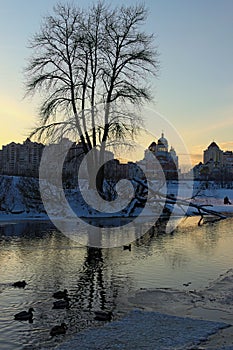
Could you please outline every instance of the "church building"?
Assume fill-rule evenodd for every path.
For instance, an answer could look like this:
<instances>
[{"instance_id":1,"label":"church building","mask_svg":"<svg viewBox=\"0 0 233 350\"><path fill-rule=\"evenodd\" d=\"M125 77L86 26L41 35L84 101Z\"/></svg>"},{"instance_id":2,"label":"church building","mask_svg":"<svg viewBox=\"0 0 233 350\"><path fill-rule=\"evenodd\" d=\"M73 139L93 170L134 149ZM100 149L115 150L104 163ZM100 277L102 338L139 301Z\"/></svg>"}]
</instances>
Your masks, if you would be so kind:
<instances>
[{"instance_id":1,"label":"church building","mask_svg":"<svg viewBox=\"0 0 233 350\"><path fill-rule=\"evenodd\" d=\"M154 140L146 150L145 150L143 159L137 162L137 163L147 174L151 179L162 178L164 175L166 179L177 179L179 170L178 157L174 148L173 147L169 147L167 139L164 136L163 132L157 143Z\"/></svg>"}]
</instances>

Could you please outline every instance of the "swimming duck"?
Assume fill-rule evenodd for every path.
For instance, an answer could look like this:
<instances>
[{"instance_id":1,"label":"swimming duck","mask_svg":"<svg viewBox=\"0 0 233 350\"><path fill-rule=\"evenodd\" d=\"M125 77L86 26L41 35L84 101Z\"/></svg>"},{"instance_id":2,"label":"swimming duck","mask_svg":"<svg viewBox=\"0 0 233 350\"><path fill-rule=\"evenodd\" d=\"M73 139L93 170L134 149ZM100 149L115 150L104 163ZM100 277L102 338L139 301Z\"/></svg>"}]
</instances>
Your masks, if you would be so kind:
<instances>
[{"instance_id":1,"label":"swimming duck","mask_svg":"<svg viewBox=\"0 0 233 350\"><path fill-rule=\"evenodd\" d=\"M54 293L53 296L54 298L58 299L62 299L67 297L68 296L68 292L67 289L64 289L64 291L59 291Z\"/></svg>"},{"instance_id":2,"label":"swimming duck","mask_svg":"<svg viewBox=\"0 0 233 350\"><path fill-rule=\"evenodd\" d=\"M25 287L27 284L25 280L21 281L18 281L13 283L12 286L20 288L25 288Z\"/></svg>"},{"instance_id":3,"label":"swimming duck","mask_svg":"<svg viewBox=\"0 0 233 350\"><path fill-rule=\"evenodd\" d=\"M32 320L33 316L34 309L33 308L29 308L28 313L27 311L23 311L18 313L14 315L14 319L17 320L25 321L30 320Z\"/></svg>"},{"instance_id":4,"label":"swimming duck","mask_svg":"<svg viewBox=\"0 0 233 350\"><path fill-rule=\"evenodd\" d=\"M95 320L102 321L111 321L113 315L111 311L95 311Z\"/></svg>"},{"instance_id":5,"label":"swimming duck","mask_svg":"<svg viewBox=\"0 0 233 350\"><path fill-rule=\"evenodd\" d=\"M60 300L53 302L53 309L63 309L67 308L67 310L70 306L69 301L70 299L66 297L66 298L63 299L65 300Z\"/></svg>"},{"instance_id":6,"label":"swimming duck","mask_svg":"<svg viewBox=\"0 0 233 350\"><path fill-rule=\"evenodd\" d=\"M65 334L68 327L67 326L65 323L61 323L63 324L55 326L51 329L50 334L52 336L57 336L55 335Z\"/></svg>"}]
</instances>

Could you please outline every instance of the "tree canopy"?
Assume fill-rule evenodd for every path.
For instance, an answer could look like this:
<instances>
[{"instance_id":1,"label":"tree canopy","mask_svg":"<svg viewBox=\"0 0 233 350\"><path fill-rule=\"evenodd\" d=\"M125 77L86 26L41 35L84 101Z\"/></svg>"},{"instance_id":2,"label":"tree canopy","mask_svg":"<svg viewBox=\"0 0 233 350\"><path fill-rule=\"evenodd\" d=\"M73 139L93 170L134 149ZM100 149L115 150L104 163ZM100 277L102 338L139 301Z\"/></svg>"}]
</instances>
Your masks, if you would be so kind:
<instances>
[{"instance_id":1,"label":"tree canopy","mask_svg":"<svg viewBox=\"0 0 233 350\"><path fill-rule=\"evenodd\" d=\"M26 89L28 94L40 93L42 98L40 108L40 115L39 124L32 133L41 139L54 139L58 137L71 135L82 142L85 154L99 143L101 145L110 140L123 140L127 134L133 134L140 122L140 118L136 113L135 108L152 99L150 76L156 76L158 69L158 54L154 44L154 35L145 33L142 29L148 15L144 5L122 6L113 8L101 1L87 9L83 9L75 5L65 4L56 4L52 14L44 17L40 30L33 37L30 42L32 53L26 68Z\"/></svg>"}]
</instances>

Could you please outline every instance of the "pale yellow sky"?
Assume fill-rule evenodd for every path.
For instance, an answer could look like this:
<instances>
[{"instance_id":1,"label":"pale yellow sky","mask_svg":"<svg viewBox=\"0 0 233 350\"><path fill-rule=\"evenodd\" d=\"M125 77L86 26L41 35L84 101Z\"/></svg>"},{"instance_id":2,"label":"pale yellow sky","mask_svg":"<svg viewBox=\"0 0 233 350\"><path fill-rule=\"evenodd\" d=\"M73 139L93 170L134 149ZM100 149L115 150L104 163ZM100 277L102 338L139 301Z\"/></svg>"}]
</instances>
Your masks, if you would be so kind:
<instances>
[{"instance_id":1,"label":"pale yellow sky","mask_svg":"<svg viewBox=\"0 0 233 350\"><path fill-rule=\"evenodd\" d=\"M0 147L11 142L12 141L21 143L26 139L36 122L36 118L37 108L34 100L29 101L24 99L18 100L13 97L1 95L0 112L2 123L0 131ZM221 129L226 127L231 129L233 125L233 118L227 118L215 124L205 125L209 123L205 121L204 122L198 133L205 136L207 142L194 145L195 140L197 140L197 129L188 129L182 128L183 130L177 134L183 141L183 147L187 147L187 152L190 156L192 165L196 164L203 160L203 150L205 150L212 141L215 141L222 150L233 150L233 141L225 141L219 142L217 137L214 138L208 137L210 131L214 130L220 133ZM175 147L182 163L182 156L185 151L178 148L175 139L173 143L169 137L168 131L169 127L166 124L166 118L164 124L161 122L156 123L159 127L154 128L154 133L150 132L136 139L140 149L138 152L131 154L129 158L133 158L133 160L139 159L142 154L144 149L153 141L156 141L161 136L161 132L164 131L165 135L168 139L169 145ZM153 109L150 114L158 115ZM123 157L122 159L127 159L127 157ZM225 112L226 116L229 112ZM173 133L171 129L169 133Z\"/></svg>"},{"instance_id":2,"label":"pale yellow sky","mask_svg":"<svg viewBox=\"0 0 233 350\"><path fill-rule=\"evenodd\" d=\"M30 131L35 125L36 117L36 108L34 104L22 99L15 98L14 96L8 95L0 94L0 116L1 120L0 139L0 147L12 141L18 142L22 142L26 138Z\"/></svg>"},{"instance_id":3,"label":"pale yellow sky","mask_svg":"<svg viewBox=\"0 0 233 350\"><path fill-rule=\"evenodd\" d=\"M192 0L188 1L176 0L169 2L162 0L145 0L145 4L149 10L149 15L145 30L156 34L156 44L160 53L160 66L159 78L152 82L156 103L150 112L144 114L145 126L157 139L163 130L169 142L180 154L187 152L195 162L202 159L202 151L214 140L223 150L233 150L233 67L232 63L233 51L232 39L233 29L232 15L233 11L233 0ZM26 138L35 122L37 113L38 99L28 100L23 100L24 91L23 82L23 70L31 51L27 48L29 39L39 28L42 16L51 12L53 6L58 0L43 0L36 2L29 0L13 0L9 2L1 2L0 23L0 47L1 51L0 60L1 77L0 82L0 146L12 141L21 142ZM166 122L158 123L155 117L157 110L174 128L167 127ZM79 0L79 5L84 7L92 1ZM184 152L178 139L182 139L186 148ZM112 5L126 2L112 0ZM127 0L127 4L135 4L135 0ZM152 139L145 138L146 147Z\"/></svg>"}]
</instances>

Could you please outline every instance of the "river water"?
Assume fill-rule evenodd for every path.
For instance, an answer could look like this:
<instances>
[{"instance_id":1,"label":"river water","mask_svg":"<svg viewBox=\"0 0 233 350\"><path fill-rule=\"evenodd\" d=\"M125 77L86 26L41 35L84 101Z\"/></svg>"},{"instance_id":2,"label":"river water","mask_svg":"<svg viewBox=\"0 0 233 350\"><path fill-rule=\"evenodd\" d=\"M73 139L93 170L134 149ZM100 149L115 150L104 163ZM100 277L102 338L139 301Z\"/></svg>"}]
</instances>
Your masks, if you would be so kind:
<instances>
[{"instance_id":1,"label":"river water","mask_svg":"<svg viewBox=\"0 0 233 350\"><path fill-rule=\"evenodd\" d=\"M125 300L128 295L132 295L137 289L165 287L183 289L197 289L202 288L232 267L233 234L232 229L233 219L228 219L221 221L198 226L196 218L189 218L175 230L173 234L164 234L164 230L160 227L152 233L146 235L132 244L131 251L125 250L121 247L108 249L97 249L84 247L64 236L48 223L38 222L0 223L0 349L49 349L70 338L74 334L87 327L99 326L100 322L94 320L94 311L102 309L113 310L114 314L119 315L126 310ZM71 301L70 310L52 310L54 300L52 296L54 292L64 288L68 289ZM33 323L14 321L14 314L32 306L35 310ZM68 330L65 336L50 337L49 333L52 326L65 322L68 326ZM12 282L25 279L28 284L24 289L12 288ZM188 282L188 287L184 286Z\"/></svg>"}]
</instances>

